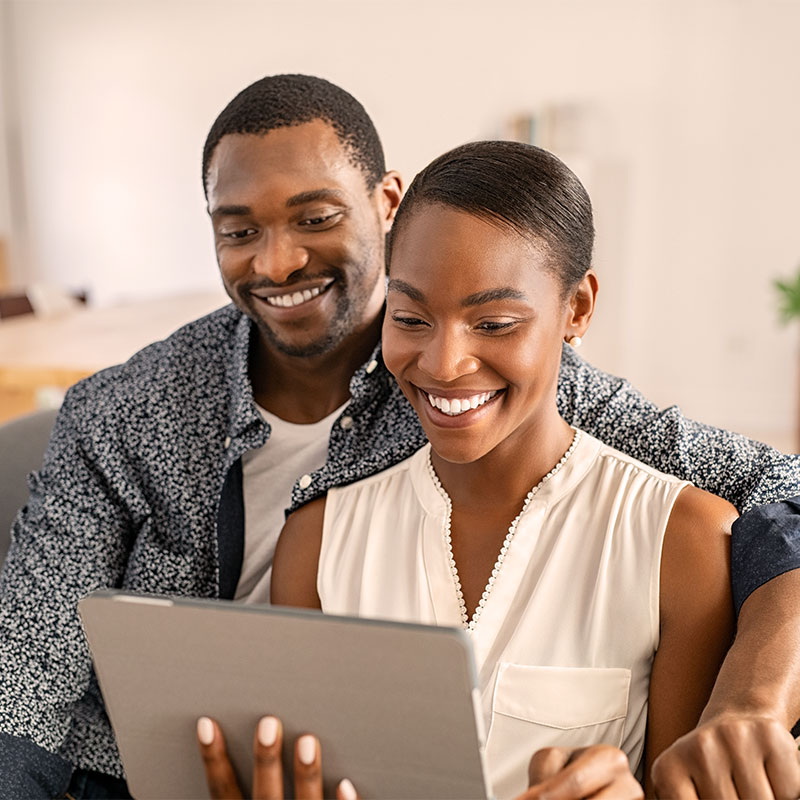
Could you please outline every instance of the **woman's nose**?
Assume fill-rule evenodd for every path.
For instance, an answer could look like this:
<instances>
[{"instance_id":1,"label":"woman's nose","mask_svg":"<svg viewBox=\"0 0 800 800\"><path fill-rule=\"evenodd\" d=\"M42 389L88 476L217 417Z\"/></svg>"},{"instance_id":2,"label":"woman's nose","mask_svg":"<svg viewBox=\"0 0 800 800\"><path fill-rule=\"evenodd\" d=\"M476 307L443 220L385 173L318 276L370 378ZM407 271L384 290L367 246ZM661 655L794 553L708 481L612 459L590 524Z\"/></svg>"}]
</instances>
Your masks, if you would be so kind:
<instances>
[{"instance_id":1,"label":"woman's nose","mask_svg":"<svg viewBox=\"0 0 800 800\"><path fill-rule=\"evenodd\" d=\"M464 336L456 332L440 331L426 343L419 356L417 363L419 368L433 379L441 383L453 382L459 378L476 372L479 366L479 360L468 346Z\"/></svg>"}]
</instances>

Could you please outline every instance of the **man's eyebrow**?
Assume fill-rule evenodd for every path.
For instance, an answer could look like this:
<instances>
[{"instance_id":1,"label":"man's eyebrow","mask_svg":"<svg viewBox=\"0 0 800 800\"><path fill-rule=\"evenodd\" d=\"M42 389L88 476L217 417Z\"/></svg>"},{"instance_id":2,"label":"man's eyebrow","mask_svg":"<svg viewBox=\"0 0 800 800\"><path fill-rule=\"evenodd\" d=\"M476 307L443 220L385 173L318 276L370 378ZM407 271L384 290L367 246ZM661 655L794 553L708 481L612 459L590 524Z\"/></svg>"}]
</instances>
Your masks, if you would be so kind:
<instances>
[{"instance_id":1,"label":"man's eyebrow","mask_svg":"<svg viewBox=\"0 0 800 800\"><path fill-rule=\"evenodd\" d=\"M291 208L317 201L331 201L340 203L344 201L344 194L337 189L323 188L324 189L310 190L296 194L287 199L286 206ZM245 205L228 204L216 207L209 213L212 218L223 216L244 216L252 214L252 208Z\"/></svg>"},{"instance_id":2,"label":"man's eyebrow","mask_svg":"<svg viewBox=\"0 0 800 800\"><path fill-rule=\"evenodd\" d=\"M494 301L510 299L519 300L527 300L527 296L519 290L508 287L490 289L470 295L461 301L461 305L465 307L480 305Z\"/></svg>"},{"instance_id":3,"label":"man's eyebrow","mask_svg":"<svg viewBox=\"0 0 800 800\"><path fill-rule=\"evenodd\" d=\"M425 302L425 296L420 290L401 280L397 279L390 279L387 291L397 291L406 295L411 299L418 302L423 303Z\"/></svg>"},{"instance_id":4,"label":"man's eyebrow","mask_svg":"<svg viewBox=\"0 0 800 800\"><path fill-rule=\"evenodd\" d=\"M215 218L221 216L245 216L251 214L252 210L249 206L241 205L223 205L215 207L210 213L210 217Z\"/></svg>"},{"instance_id":5,"label":"man's eyebrow","mask_svg":"<svg viewBox=\"0 0 800 800\"><path fill-rule=\"evenodd\" d=\"M306 191L292 196L286 202L286 207L294 207L308 203L318 201L328 201L343 202L344 196L342 192L338 190L330 188L321 189Z\"/></svg>"}]
</instances>

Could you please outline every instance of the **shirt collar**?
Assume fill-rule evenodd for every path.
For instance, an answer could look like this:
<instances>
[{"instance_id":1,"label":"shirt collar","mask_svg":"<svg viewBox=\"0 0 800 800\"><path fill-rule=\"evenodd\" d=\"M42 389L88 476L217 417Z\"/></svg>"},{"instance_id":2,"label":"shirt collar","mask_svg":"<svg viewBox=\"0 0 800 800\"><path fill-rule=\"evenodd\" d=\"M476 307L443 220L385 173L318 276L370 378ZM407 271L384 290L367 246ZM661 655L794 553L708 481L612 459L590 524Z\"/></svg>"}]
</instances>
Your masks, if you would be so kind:
<instances>
[{"instance_id":1,"label":"shirt collar","mask_svg":"<svg viewBox=\"0 0 800 800\"><path fill-rule=\"evenodd\" d=\"M266 438L265 424L257 409L249 376L248 365L251 336L255 326L248 316L241 312L234 331L234 343L231 361L228 366L228 384L231 388L228 425L228 435L233 439L243 435L247 430L254 426L264 431L264 442Z\"/></svg>"},{"instance_id":2,"label":"shirt collar","mask_svg":"<svg viewBox=\"0 0 800 800\"><path fill-rule=\"evenodd\" d=\"M385 366L382 356L381 342L379 340L367 361L357 369L350 382L351 405L359 407L378 401L389 395L393 378Z\"/></svg>"},{"instance_id":3,"label":"shirt collar","mask_svg":"<svg viewBox=\"0 0 800 800\"><path fill-rule=\"evenodd\" d=\"M234 333L234 345L231 361L228 367L228 384L231 388L231 398L228 423L228 435L233 439L242 436L251 428L264 431L263 436L257 436L253 442L248 442L249 446L259 446L266 441L266 429L264 421L257 409L249 376L249 356L251 337L254 333L255 326L248 316L241 312ZM380 340L365 363L357 369L350 381L350 407L361 408L381 401L389 395L393 379L384 365Z\"/></svg>"}]
</instances>

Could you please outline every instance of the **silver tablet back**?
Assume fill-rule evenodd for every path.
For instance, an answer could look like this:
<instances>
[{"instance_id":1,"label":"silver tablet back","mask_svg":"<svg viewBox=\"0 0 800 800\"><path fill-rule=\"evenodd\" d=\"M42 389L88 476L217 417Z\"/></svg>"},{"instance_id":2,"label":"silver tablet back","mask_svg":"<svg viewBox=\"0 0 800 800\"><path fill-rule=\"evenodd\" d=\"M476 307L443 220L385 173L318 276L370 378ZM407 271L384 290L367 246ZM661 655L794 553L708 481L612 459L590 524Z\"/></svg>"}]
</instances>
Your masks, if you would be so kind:
<instances>
[{"instance_id":1,"label":"silver tablet back","mask_svg":"<svg viewBox=\"0 0 800 800\"><path fill-rule=\"evenodd\" d=\"M270 713L283 720L286 743L305 732L314 732L321 740L324 775L330 779L325 796L334 796L335 783L348 776L363 798L485 798L481 719L469 639L462 630L329 616L307 611L240 605L228 602L157 598L102 591L81 600L79 609L132 794L139 799L208 797L195 735L196 719L205 714L221 723L242 788L251 789L252 738L259 717Z\"/></svg>"}]
</instances>

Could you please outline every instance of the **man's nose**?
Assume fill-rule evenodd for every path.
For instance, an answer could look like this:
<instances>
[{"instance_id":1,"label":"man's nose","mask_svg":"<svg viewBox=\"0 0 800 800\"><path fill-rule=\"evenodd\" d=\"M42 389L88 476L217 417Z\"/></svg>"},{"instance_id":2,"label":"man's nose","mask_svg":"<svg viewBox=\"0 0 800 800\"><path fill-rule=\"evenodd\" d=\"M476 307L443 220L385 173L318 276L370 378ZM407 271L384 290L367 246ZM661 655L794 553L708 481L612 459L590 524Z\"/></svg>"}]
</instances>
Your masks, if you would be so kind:
<instances>
[{"instance_id":1,"label":"man's nose","mask_svg":"<svg viewBox=\"0 0 800 800\"><path fill-rule=\"evenodd\" d=\"M268 278L275 284L282 284L295 272L304 268L309 261L309 253L305 248L297 245L290 233L266 233L261 238L257 250L252 259L252 269L256 275Z\"/></svg>"},{"instance_id":2,"label":"man's nose","mask_svg":"<svg viewBox=\"0 0 800 800\"><path fill-rule=\"evenodd\" d=\"M445 383L454 381L461 377L475 373L479 369L480 363L478 358L469 346L468 337L465 333L439 328L422 349L417 362L419 369L438 382Z\"/></svg>"}]
</instances>

